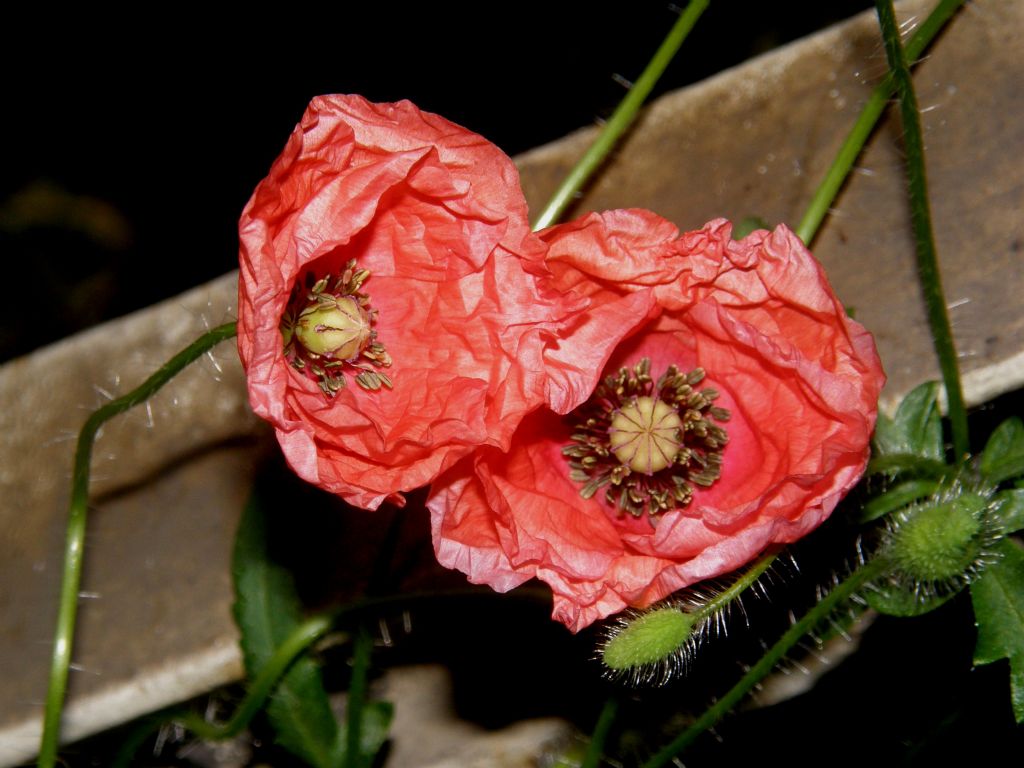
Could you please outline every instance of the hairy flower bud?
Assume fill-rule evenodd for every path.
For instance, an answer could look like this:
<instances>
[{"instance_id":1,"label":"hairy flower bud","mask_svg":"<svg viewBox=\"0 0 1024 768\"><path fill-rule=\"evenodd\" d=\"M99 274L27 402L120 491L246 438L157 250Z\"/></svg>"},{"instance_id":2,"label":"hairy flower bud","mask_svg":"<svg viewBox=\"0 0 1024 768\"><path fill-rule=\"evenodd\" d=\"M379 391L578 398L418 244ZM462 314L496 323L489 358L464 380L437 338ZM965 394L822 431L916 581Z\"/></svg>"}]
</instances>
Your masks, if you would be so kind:
<instances>
[{"instance_id":1,"label":"hairy flower bud","mask_svg":"<svg viewBox=\"0 0 1024 768\"><path fill-rule=\"evenodd\" d=\"M915 616L934 610L970 583L990 564L998 559L996 544L1004 533L999 511L1000 502L994 500L991 488L966 487L960 482L955 482L945 487L931 499L907 507L894 514L880 554L892 563L886 578L874 583L865 596L872 608L886 614L900 616Z\"/></svg>"},{"instance_id":2,"label":"hairy flower bud","mask_svg":"<svg viewBox=\"0 0 1024 768\"><path fill-rule=\"evenodd\" d=\"M673 605L654 610L623 621L624 625L608 640L602 651L602 660L611 671L619 672L660 662L671 656L688 640L693 630L696 617Z\"/></svg>"},{"instance_id":3,"label":"hairy flower bud","mask_svg":"<svg viewBox=\"0 0 1024 768\"><path fill-rule=\"evenodd\" d=\"M925 505L919 508L898 527L891 541L890 555L907 575L919 581L934 582L958 577L966 572L975 561L982 545L980 534L983 527L982 517L988 502L987 498L976 493L966 493L947 501Z\"/></svg>"}]
</instances>

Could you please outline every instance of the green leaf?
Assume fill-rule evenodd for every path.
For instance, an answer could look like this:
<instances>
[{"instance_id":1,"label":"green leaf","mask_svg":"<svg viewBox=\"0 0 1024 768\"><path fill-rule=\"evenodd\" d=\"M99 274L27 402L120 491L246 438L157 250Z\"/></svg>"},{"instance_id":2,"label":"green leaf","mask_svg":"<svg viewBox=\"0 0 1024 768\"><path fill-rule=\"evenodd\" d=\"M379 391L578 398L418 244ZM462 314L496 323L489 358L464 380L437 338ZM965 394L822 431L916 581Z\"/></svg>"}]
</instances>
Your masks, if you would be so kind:
<instances>
[{"instance_id":1,"label":"green leaf","mask_svg":"<svg viewBox=\"0 0 1024 768\"><path fill-rule=\"evenodd\" d=\"M1011 533L1024 529L1024 489L1019 488L1006 490L996 494L993 500L998 505L996 513L1002 524L1002 528L1005 533Z\"/></svg>"},{"instance_id":2,"label":"green leaf","mask_svg":"<svg viewBox=\"0 0 1024 768\"><path fill-rule=\"evenodd\" d=\"M1009 659L1010 669L1011 701L1017 723L1024 722L1024 551L1007 538L996 547L1003 558L990 566L971 586L971 591L978 634L974 657L975 664L988 664L1004 658Z\"/></svg>"},{"instance_id":3,"label":"green leaf","mask_svg":"<svg viewBox=\"0 0 1024 768\"><path fill-rule=\"evenodd\" d=\"M873 455L889 455L897 452L904 441L902 433L897 430L895 421L879 408L874 432L872 437Z\"/></svg>"},{"instance_id":4,"label":"green leaf","mask_svg":"<svg viewBox=\"0 0 1024 768\"><path fill-rule=\"evenodd\" d=\"M233 561L236 600L233 607L235 619L241 631L241 643L247 675L251 678L267 663L276 649L301 622L301 608L290 572L270 559L267 549L265 514L258 495L254 493L244 512L236 539ZM283 677L265 709L279 744L315 768L337 768L344 760L345 742L329 704L318 666L306 656L297 660Z\"/></svg>"},{"instance_id":5,"label":"green leaf","mask_svg":"<svg viewBox=\"0 0 1024 768\"><path fill-rule=\"evenodd\" d=\"M1015 454L1024 454L1024 424L1019 417L1014 416L1004 421L994 430L989 438L981 455L980 464L981 470L985 475L993 464Z\"/></svg>"},{"instance_id":6,"label":"green leaf","mask_svg":"<svg viewBox=\"0 0 1024 768\"><path fill-rule=\"evenodd\" d=\"M882 584L865 591L863 595L870 607L882 614L900 617L910 617L922 615L936 609L953 597L957 593L948 593L940 595L919 593L890 584Z\"/></svg>"},{"instance_id":7,"label":"green leaf","mask_svg":"<svg viewBox=\"0 0 1024 768\"><path fill-rule=\"evenodd\" d=\"M898 407L894 418L890 419L883 414L879 414L874 437L876 452L881 455L908 454L944 462L945 453L943 444L941 420L937 402L940 385L936 382L925 382L906 395Z\"/></svg>"},{"instance_id":8,"label":"green leaf","mask_svg":"<svg viewBox=\"0 0 1024 768\"><path fill-rule=\"evenodd\" d=\"M1024 474L1024 424L1019 417L1013 417L1003 422L995 429L987 442L980 459L979 468L983 476L991 482L996 484L1015 477Z\"/></svg>"},{"instance_id":9,"label":"green leaf","mask_svg":"<svg viewBox=\"0 0 1024 768\"><path fill-rule=\"evenodd\" d=\"M925 479L918 479L904 482L873 498L864 505L857 521L862 522L871 521L920 499L930 496L940 487L937 481Z\"/></svg>"}]
</instances>

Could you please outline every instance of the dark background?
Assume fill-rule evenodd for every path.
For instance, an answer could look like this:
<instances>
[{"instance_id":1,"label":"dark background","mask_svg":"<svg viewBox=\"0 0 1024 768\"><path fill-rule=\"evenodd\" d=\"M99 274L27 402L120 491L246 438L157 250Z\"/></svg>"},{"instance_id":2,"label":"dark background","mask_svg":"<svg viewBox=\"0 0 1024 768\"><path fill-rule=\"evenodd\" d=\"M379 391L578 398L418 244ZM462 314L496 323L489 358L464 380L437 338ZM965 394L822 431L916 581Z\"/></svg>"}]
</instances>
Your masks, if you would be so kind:
<instances>
[{"instance_id":1,"label":"dark background","mask_svg":"<svg viewBox=\"0 0 1024 768\"><path fill-rule=\"evenodd\" d=\"M635 79L674 21L678 10L662 1L593 3L526 0L506 5L449 3L299 6L273 14L246 10L222 22L170 5L151 22L111 13L49 14L8 24L0 58L5 74L4 171L0 179L0 244L6 299L0 306L0 361L19 355L93 324L159 301L236 267L236 219L256 183L264 176L312 96L323 93L359 93L374 101L408 99L484 135L511 155L556 138L611 113L625 92L614 76ZM690 83L869 7L867 0L765 4L712 3L658 87L658 93Z\"/></svg>"}]
</instances>

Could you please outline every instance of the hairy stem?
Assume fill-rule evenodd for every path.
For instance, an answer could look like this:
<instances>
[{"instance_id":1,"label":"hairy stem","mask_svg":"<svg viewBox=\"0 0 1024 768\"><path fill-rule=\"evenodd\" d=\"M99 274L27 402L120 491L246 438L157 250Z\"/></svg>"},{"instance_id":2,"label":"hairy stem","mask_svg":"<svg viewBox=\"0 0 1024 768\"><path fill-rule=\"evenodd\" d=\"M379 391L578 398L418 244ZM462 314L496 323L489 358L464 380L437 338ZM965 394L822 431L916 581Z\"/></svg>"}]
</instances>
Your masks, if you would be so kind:
<instances>
[{"instance_id":1,"label":"hairy stem","mask_svg":"<svg viewBox=\"0 0 1024 768\"><path fill-rule=\"evenodd\" d=\"M899 98L905 147L912 222L916 245L918 272L924 295L933 342L939 361L946 393L957 464L966 459L970 449L967 419L954 343L948 318L935 245L927 187L923 141L918 107L906 55L902 45L891 0L876 0L876 6L891 72Z\"/></svg>"},{"instance_id":2,"label":"hairy stem","mask_svg":"<svg viewBox=\"0 0 1024 768\"><path fill-rule=\"evenodd\" d=\"M617 142L634 121L641 106L703 12L708 6L711 0L691 0L640 76L602 129L597 139L567 175L547 205L534 222L533 229L538 230L554 224L570 205L575 195L601 165Z\"/></svg>"},{"instance_id":3,"label":"hairy stem","mask_svg":"<svg viewBox=\"0 0 1024 768\"><path fill-rule=\"evenodd\" d=\"M795 231L805 244L810 245L860 153L885 109L896 87L892 74L889 74L873 91L840 149ZM906 57L913 62L918 58L965 0L942 0L915 32L906 46Z\"/></svg>"},{"instance_id":4,"label":"hairy stem","mask_svg":"<svg viewBox=\"0 0 1024 768\"><path fill-rule=\"evenodd\" d=\"M111 768L127 768L132 765L136 752L146 740L166 723L174 721L203 740L216 741L234 737L246 727L253 717L263 706L267 698L294 661L329 631L336 618L333 612L325 612L308 619L294 629L260 671L247 692L245 697L229 720L223 724L211 723L195 712L174 708L145 719L137 729L128 737L111 764Z\"/></svg>"},{"instance_id":5,"label":"hairy stem","mask_svg":"<svg viewBox=\"0 0 1024 768\"><path fill-rule=\"evenodd\" d=\"M178 708L172 708L145 719L127 739L112 764L112 768L126 768L131 765L136 751L149 736L169 721L177 723L203 740L218 741L234 737L245 728L294 662L333 627L347 619L364 621L386 609L441 602L456 598L493 598L494 592L469 588L440 592L404 594L365 599L314 615L295 628L258 673L243 700L228 721L221 724L209 722L196 713ZM353 676L362 674L363 682L353 681L350 692L360 685L365 689L372 637L364 631L355 641ZM516 597L530 601L548 602L549 597L540 591L519 591Z\"/></svg>"},{"instance_id":6,"label":"hairy stem","mask_svg":"<svg viewBox=\"0 0 1024 768\"><path fill-rule=\"evenodd\" d=\"M74 459L62 581L48 690L45 705L43 727L38 764L41 768L52 768L56 762L60 725L70 665L84 552L84 541L87 517L91 453L99 429L109 419L147 400L189 364L218 344L236 334L236 324L232 322L209 331L173 357L141 385L129 393L108 403L91 414L80 431Z\"/></svg>"},{"instance_id":7,"label":"hairy stem","mask_svg":"<svg viewBox=\"0 0 1024 768\"><path fill-rule=\"evenodd\" d=\"M805 635L826 618L838 605L852 596L868 582L882 574L889 565L883 558L877 557L860 567L839 584L790 628L740 680L721 698L705 711L701 717L644 765L643 768L660 768L669 764L702 733L716 724L750 692L758 682L764 678Z\"/></svg>"},{"instance_id":8,"label":"hairy stem","mask_svg":"<svg viewBox=\"0 0 1024 768\"><path fill-rule=\"evenodd\" d=\"M222 724L210 723L193 711L174 719L203 740L220 740L230 738L238 734L261 708L284 674L298 657L304 653L330 630L335 618L334 613L325 613L311 617L294 629L260 671L248 690L244 699L228 722Z\"/></svg>"},{"instance_id":9,"label":"hairy stem","mask_svg":"<svg viewBox=\"0 0 1024 768\"><path fill-rule=\"evenodd\" d=\"M778 549L776 548L756 561L750 568L742 573L737 580L726 589L709 600L694 614L701 622L723 609L746 590L753 585L778 557Z\"/></svg>"}]
</instances>

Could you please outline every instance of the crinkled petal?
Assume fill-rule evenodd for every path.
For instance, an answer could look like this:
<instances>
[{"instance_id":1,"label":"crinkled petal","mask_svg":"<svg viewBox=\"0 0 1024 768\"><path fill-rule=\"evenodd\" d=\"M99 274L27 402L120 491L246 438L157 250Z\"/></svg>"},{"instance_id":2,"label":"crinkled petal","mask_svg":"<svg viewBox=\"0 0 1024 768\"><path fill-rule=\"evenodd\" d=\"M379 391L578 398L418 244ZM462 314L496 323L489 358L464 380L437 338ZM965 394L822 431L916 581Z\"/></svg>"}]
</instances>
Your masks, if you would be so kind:
<instances>
[{"instance_id":1,"label":"crinkled petal","mask_svg":"<svg viewBox=\"0 0 1024 768\"><path fill-rule=\"evenodd\" d=\"M522 416L555 397L561 403L582 397L595 374L559 360L558 345L570 329L580 326L590 299L558 290L544 262L546 245L531 232L516 170L510 159L485 139L408 103L372 104L357 96L328 96L315 99L242 214L240 225L239 351L248 376L250 401L255 412L272 423L288 461L299 475L367 509L425 484L478 446L506 447ZM373 328L393 362L378 369L393 381L393 388L367 392L354 382L353 368L345 375L346 386L329 399L312 376L295 370L285 357L280 326L296 286L328 275L339 276L351 259L371 274L362 287L376 313ZM594 357L607 357L615 340L594 338ZM551 349L554 379L549 381L545 355Z\"/></svg>"},{"instance_id":2,"label":"crinkled petal","mask_svg":"<svg viewBox=\"0 0 1024 768\"><path fill-rule=\"evenodd\" d=\"M570 442L570 421L547 409L529 416L513 436L508 452L488 448L457 464L437 481L429 498L435 542L442 563L467 571L473 581L505 588L533 576L549 584L554 596L554 617L576 631L627 606L644 607L684 587L741 568L771 545L794 542L821 524L863 473L884 375L870 334L846 315L820 267L799 240L784 226L732 241L730 224L722 219L675 238L657 216L631 211L588 216L576 224L544 231L561 286L592 298L589 322L601 329L605 310L621 325L625 299L644 314L603 361L602 376L647 358L655 377L673 363L682 369L705 368L708 377L699 385L719 391L718 405L731 411L721 476L708 488L698 488L691 504L660 516L656 522L620 515L600 493L584 500L560 449ZM566 361L578 354L582 366L594 363L580 347L564 346Z\"/></svg>"}]
</instances>

